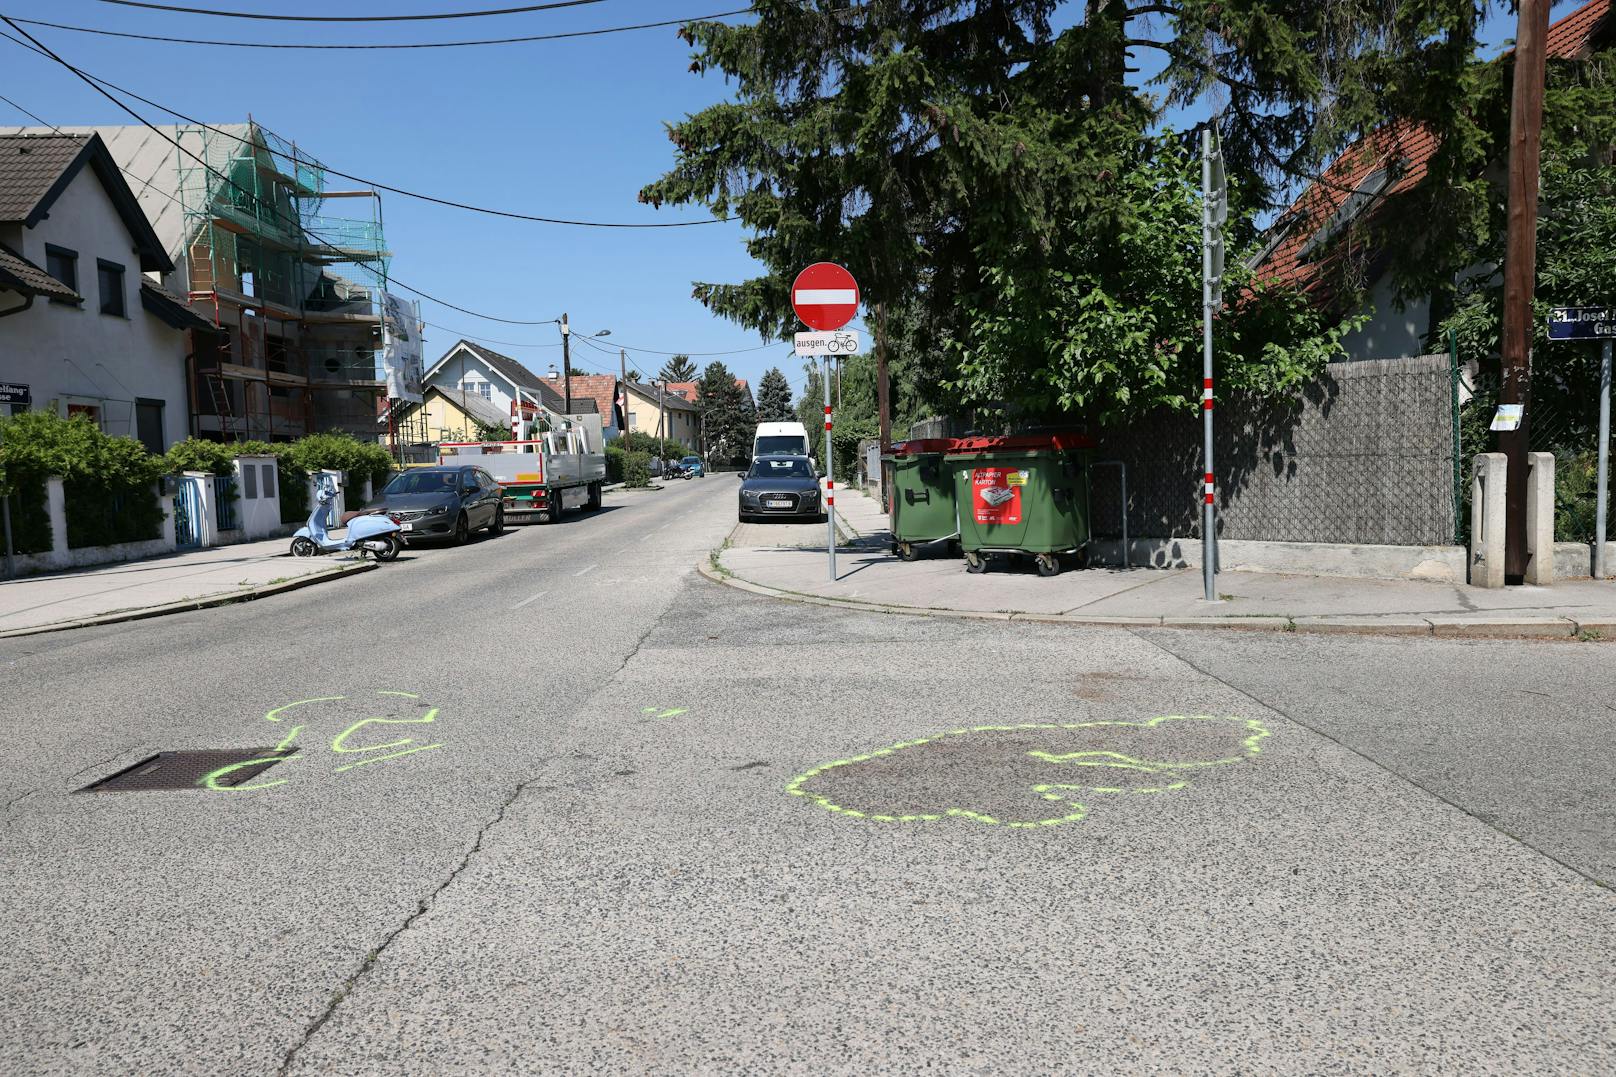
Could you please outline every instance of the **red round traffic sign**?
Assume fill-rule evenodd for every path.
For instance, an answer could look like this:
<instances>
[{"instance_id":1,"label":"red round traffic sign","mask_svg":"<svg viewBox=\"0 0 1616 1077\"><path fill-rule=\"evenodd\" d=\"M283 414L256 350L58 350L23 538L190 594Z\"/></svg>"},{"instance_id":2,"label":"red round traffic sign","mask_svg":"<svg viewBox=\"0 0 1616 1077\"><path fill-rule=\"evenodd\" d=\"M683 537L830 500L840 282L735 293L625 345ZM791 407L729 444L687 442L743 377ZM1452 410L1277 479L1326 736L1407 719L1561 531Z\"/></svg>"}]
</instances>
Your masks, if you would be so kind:
<instances>
[{"instance_id":1,"label":"red round traffic sign","mask_svg":"<svg viewBox=\"0 0 1616 1077\"><path fill-rule=\"evenodd\" d=\"M835 263L821 262L809 266L798 275L792 286L792 304L800 320L811 329L826 332L840 329L855 317L859 301L859 291L855 280L849 271Z\"/></svg>"}]
</instances>

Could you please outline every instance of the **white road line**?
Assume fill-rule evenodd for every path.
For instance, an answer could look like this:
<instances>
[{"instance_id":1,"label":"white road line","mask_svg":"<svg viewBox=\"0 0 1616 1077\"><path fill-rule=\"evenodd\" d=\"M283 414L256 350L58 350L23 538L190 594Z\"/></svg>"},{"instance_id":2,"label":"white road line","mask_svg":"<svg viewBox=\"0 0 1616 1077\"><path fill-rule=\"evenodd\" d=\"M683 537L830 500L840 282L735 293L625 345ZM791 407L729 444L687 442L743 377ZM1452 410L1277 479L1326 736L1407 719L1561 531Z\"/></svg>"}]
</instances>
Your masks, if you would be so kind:
<instances>
[{"instance_id":1,"label":"white road line","mask_svg":"<svg viewBox=\"0 0 1616 1077\"><path fill-rule=\"evenodd\" d=\"M547 595L550 591L546 590L538 593L512 606L511 609L519 609L528 605Z\"/></svg>"},{"instance_id":2,"label":"white road line","mask_svg":"<svg viewBox=\"0 0 1616 1077\"><path fill-rule=\"evenodd\" d=\"M598 564L592 564L573 575L576 577L584 575L598 567Z\"/></svg>"}]
</instances>

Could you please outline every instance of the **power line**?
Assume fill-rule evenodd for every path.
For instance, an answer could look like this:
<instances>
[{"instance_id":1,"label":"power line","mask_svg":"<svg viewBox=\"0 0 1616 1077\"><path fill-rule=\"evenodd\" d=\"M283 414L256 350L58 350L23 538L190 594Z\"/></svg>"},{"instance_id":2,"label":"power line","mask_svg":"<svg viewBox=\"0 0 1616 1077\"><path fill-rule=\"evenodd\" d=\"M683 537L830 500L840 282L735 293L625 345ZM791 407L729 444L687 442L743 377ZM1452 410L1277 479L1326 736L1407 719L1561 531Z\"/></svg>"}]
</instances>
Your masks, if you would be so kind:
<instances>
[{"instance_id":1,"label":"power line","mask_svg":"<svg viewBox=\"0 0 1616 1077\"><path fill-rule=\"evenodd\" d=\"M557 348L562 346L559 342L551 343L514 342L497 340L475 336L453 328L425 321L426 325L457 336L480 343L491 344L509 347L538 348Z\"/></svg>"},{"instance_id":2,"label":"power line","mask_svg":"<svg viewBox=\"0 0 1616 1077\"><path fill-rule=\"evenodd\" d=\"M0 22L4 22L31 41L47 55L61 64L142 125L172 145L180 152L202 166L207 172L221 179L244 197L253 196L233 180L187 149L179 142L155 126L64 60L59 57L4 15L0 15ZM535 325L550 324L551 320L524 321L500 318L455 305L414 287L384 272L383 277L390 286L396 286L435 303L480 319L518 325ZM304 234L329 243L329 238L299 224L299 228Z\"/></svg>"},{"instance_id":3,"label":"power line","mask_svg":"<svg viewBox=\"0 0 1616 1077\"><path fill-rule=\"evenodd\" d=\"M14 18L17 23L73 32L165 43L236 48L284 50L392 50L435 49L514 44L596 36L677 25L750 13L755 9L749 7L709 15L587 30L500 38L417 43L365 44L273 43L210 39L201 39L145 34L63 24L33 19Z\"/></svg>"},{"instance_id":4,"label":"power line","mask_svg":"<svg viewBox=\"0 0 1616 1077\"><path fill-rule=\"evenodd\" d=\"M478 206L408 190L322 165L323 172L398 195L480 214L547 224L614 229L662 229L690 227L734 221L733 216L692 221L660 222L604 222L554 218ZM29 45L6 34L0 35L24 48L49 58L67 69L131 115L136 115L106 91L105 87L218 135L251 146L250 140L208 124L111 82L89 74L67 62L17 25L17 21L0 14L0 19L34 44ZM142 124L152 127L142 118Z\"/></svg>"},{"instance_id":5,"label":"power line","mask_svg":"<svg viewBox=\"0 0 1616 1077\"><path fill-rule=\"evenodd\" d=\"M268 21L331 23L363 23L446 20L508 15L592 5L606 0L553 0L547 3L489 10L408 15L368 16L318 16L284 15L209 9L151 3L138 0L97 0L110 5L176 13Z\"/></svg>"},{"instance_id":6,"label":"power line","mask_svg":"<svg viewBox=\"0 0 1616 1077\"><path fill-rule=\"evenodd\" d=\"M785 342L774 342L754 347L724 351L702 352L667 351L639 347L621 344L612 345L624 350L671 357L679 355L683 355L691 358L719 356L750 353L785 346Z\"/></svg>"},{"instance_id":7,"label":"power line","mask_svg":"<svg viewBox=\"0 0 1616 1077\"><path fill-rule=\"evenodd\" d=\"M32 119L37 123L51 128L59 134L62 133L59 128L38 116L10 99L0 95L0 100L9 105L20 113Z\"/></svg>"}]
</instances>

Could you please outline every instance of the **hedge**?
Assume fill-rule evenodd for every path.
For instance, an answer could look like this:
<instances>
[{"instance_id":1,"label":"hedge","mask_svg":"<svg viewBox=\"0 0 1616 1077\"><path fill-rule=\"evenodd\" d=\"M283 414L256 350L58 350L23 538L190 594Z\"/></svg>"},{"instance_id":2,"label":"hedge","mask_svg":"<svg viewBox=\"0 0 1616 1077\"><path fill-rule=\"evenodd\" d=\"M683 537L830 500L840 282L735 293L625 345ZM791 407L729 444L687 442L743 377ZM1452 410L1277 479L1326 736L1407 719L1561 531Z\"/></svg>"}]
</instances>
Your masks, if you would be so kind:
<instances>
[{"instance_id":1,"label":"hedge","mask_svg":"<svg viewBox=\"0 0 1616 1077\"><path fill-rule=\"evenodd\" d=\"M51 412L33 411L0 419L0 491L18 493L24 519L13 524L27 535L28 553L49 550L51 538L48 521L35 525L34 518L45 516L43 486L49 476L63 478L69 547L78 548L157 538L165 512L152 487L166 470L163 458L153 456L134 438L108 436L85 415L65 419Z\"/></svg>"},{"instance_id":2,"label":"hedge","mask_svg":"<svg viewBox=\"0 0 1616 1077\"><path fill-rule=\"evenodd\" d=\"M651 476L650 467L650 454L643 452L631 451L623 454L623 471L625 484L629 487L646 487L650 485Z\"/></svg>"}]
</instances>

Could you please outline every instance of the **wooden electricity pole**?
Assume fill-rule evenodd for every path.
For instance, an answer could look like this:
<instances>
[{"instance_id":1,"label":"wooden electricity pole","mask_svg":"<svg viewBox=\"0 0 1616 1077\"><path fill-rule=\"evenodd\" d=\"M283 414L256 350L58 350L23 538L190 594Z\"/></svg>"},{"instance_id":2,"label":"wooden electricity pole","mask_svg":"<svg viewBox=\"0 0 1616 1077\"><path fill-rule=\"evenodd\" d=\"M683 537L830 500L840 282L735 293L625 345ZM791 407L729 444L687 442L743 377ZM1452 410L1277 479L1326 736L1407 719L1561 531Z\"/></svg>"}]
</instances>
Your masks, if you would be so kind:
<instances>
[{"instance_id":1,"label":"wooden electricity pole","mask_svg":"<svg viewBox=\"0 0 1616 1077\"><path fill-rule=\"evenodd\" d=\"M1527 456L1530 414L1529 405L1536 250L1536 235L1542 119L1550 0L1520 0L1509 137L1507 233L1500 349L1502 374L1499 403L1523 405L1523 415L1516 430L1499 432L1498 445L1506 457L1505 579L1518 583L1527 570Z\"/></svg>"},{"instance_id":2,"label":"wooden electricity pole","mask_svg":"<svg viewBox=\"0 0 1616 1077\"><path fill-rule=\"evenodd\" d=\"M560 321L563 349L564 407L564 414L570 416L572 412L571 378L570 363L570 330L567 313L562 313Z\"/></svg>"}]
</instances>

